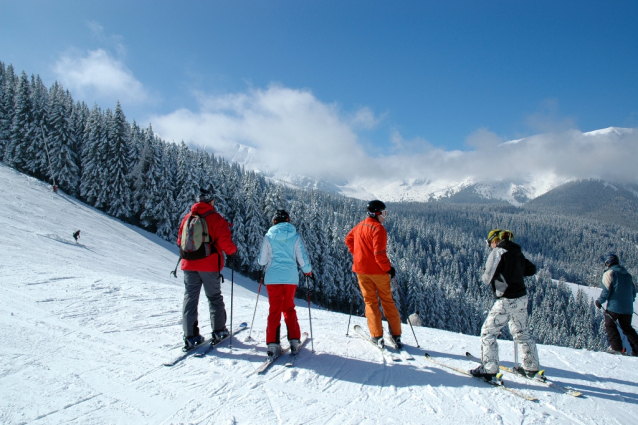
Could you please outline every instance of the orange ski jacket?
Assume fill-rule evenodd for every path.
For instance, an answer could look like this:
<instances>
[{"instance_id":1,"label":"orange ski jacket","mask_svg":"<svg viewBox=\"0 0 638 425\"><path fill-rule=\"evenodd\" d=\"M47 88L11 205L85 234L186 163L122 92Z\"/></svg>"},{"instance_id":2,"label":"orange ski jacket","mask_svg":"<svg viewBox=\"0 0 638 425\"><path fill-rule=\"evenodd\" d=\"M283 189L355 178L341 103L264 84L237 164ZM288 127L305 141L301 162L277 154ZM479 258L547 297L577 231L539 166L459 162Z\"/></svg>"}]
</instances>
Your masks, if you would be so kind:
<instances>
[{"instance_id":1,"label":"orange ski jacket","mask_svg":"<svg viewBox=\"0 0 638 425\"><path fill-rule=\"evenodd\" d=\"M386 250L387 242L387 233L384 227L378 220L368 217L353 228L345 238L345 242L350 252L353 256L353 265L352 269L355 273L362 274L387 274L391 267L391 264L387 256Z\"/></svg>"}]
</instances>

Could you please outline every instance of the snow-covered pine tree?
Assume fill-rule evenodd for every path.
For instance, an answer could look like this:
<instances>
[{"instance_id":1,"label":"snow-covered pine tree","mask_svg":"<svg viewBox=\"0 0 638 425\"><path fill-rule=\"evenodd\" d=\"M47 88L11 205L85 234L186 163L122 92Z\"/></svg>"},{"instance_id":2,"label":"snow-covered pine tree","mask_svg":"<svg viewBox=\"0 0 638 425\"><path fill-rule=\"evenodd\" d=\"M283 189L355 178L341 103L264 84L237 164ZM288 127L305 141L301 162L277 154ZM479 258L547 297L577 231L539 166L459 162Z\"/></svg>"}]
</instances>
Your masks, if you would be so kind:
<instances>
[{"instance_id":1,"label":"snow-covered pine tree","mask_svg":"<svg viewBox=\"0 0 638 425\"><path fill-rule=\"evenodd\" d=\"M3 161L8 165L24 172L28 171L26 166L30 161L27 151L29 144L34 136L33 111L31 91L31 87L26 73L23 71L20 76L15 95L14 111L12 119L9 141L5 151Z\"/></svg>"},{"instance_id":2,"label":"snow-covered pine tree","mask_svg":"<svg viewBox=\"0 0 638 425\"><path fill-rule=\"evenodd\" d=\"M150 124L149 127L145 132L144 146L141 157L133 174L135 178L133 197L139 220L143 227L152 232L156 232L158 222L164 217L156 208L160 201L160 197L165 194L160 189L162 182L163 173L161 161L162 159L162 153L160 143L156 138Z\"/></svg>"},{"instance_id":3,"label":"snow-covered pine tree","mask_svg":"<svg viewBox=\"0 0 638 425\"><path fill-rule=\"evenodd\" d=\"M177 211L180 217L178 218L179 223L183 217L189 212L191 207L196 200L199 193L200 169L196 167L195 160L195 154L187 148L183 140L178 148L177 167L177 188L179 191L177 196L176 205Z\"/></svg>"},{"instance_id":4,"label":"snow-covered pine tree","mask_svg":"<svg viewBox=\"0 0 638 425\"><path fill-rule=\"evenodd\" d=\"M128 178L130 163L130 137L129 126L122 110L120 102L118 100L114 114L108 116L107 126L108 148L108 155L106 159L105 176L105 189L108 188L105 204L107 213L122 220L128 219L131 215L130 204L131 192Z\"/></svg>"},{"instance_id":5,"label":"snow-covered pine tree","mask_svg":"<svg viewBox=\"0 0 638 425\"><path fill-rule=\"evenodd\" d=\"M71 112L69 94L64 92L61 87L56 82L50 93L47 111L47 121L49 131L47 135L47 141L51 163L53 177L58 186L70 194L74 195L77 193L79 182L79 171L77 155L72 148L74 144L73 136L69 122Z\"/></svg>"},{"instance_id":6,"label":"snow-covered pine tree","mask_svg":"<svg viewBox=\"0 0 638 425\"><path fill-rule=\"evenodd\" d=\"M99 151L105 143L106 133L106 125L103 114L97 104L95 104L88 118L84 134L84 144L81 159L81 166L82 172L80 188L80 192L81 198L91 205L98 207L97 202L102 183L102 166L101 157Z\"/></svg>"},{"instance_id":7,"label":"snow-covered pine tree","mask_svg":"<svg viewBox=\"0 0 638 425\"><path fill-rule=\"evenodd\" d=\"M266 230L262 225L263 221L263 215L260 208L261 202L261 189L257 178L254 172L249 172L244 175L243 183L244 219L244 225L246 249L246 264L249 272L255 271L259 269L257 261L261 243Z\"/></svg>"},{"instance_id":8,"label":"snow-covered pine tree","mask_svg":"<svg viewBox=\"0 0 638 425\"><path fill-rule=\"evenodd\" d=\"M175 241L177 238L178 225L177 220L177 209L175 203L175 194L174 185L176 170L177 153L174 144L170 143L166 143L158 140L157 142L160 149L162 149L161 170L161 178L158 187L158 191L159 197L156 201L156 205L153 214L157 221L157 227L156 234L164 239L168 241Z\"/></svg>"},{"instance_id":9,"label":"snow-covered pine tree","mask_svg":"<svg viewBox=\"0 0 638 425\"><path fill-rule=\"evenodd\" d=\"M27 165L27 169L29 173L42 180L49 180L51 176L51 172L45 142L46 135L48 131L47 124L48 92L39 75L34 79L32 76L32 90L33 120L34 132L27 149L27 154L29 161Z\"/></svg>"}]
</instances>

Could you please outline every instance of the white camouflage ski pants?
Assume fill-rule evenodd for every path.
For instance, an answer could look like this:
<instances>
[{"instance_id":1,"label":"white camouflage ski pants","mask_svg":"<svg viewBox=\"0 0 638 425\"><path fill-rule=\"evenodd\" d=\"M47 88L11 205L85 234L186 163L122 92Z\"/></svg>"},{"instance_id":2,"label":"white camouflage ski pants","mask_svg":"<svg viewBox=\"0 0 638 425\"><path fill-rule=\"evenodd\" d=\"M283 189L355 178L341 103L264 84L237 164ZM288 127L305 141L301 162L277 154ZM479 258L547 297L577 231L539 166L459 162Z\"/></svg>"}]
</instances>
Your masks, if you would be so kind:
<instances>
[{"instance_id":1,"label":"white camouflage ski pants","mask_svg":"<svg viewBox=\"0 0 638 425\"><path fill-rule=\"evenodd\" d=\"M497 338L504 326L509 323L509 330L520 349L522 360L522 365L525 370L539 370L539 360L536 345L529 332L527 325L527 314L528 296L513 299L500 298L495 302L488 315L481 331L481 356L484 372L489 373L499 373L499 359Z\"/></svg>"}]
</instances>

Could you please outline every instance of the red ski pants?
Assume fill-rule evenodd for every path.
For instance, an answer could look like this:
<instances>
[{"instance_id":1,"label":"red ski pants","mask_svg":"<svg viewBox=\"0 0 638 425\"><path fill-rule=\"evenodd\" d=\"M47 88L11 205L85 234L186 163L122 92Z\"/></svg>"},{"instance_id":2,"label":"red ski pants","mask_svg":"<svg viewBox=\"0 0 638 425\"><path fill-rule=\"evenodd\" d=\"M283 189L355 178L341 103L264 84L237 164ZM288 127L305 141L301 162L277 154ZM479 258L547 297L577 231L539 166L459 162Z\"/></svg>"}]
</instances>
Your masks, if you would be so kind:
<instances>
[{"instance_id":1,"label":"red ski pants","mask_svg":"<svg viewBox=\"0 0 638 425\"><path fill-rule=\"evenodd\" d=\"M287 340L300 339L300 329L295 309L294 296L298 285L288 284L268 284L266 287L269 299L269 311L266 334L266 343L280 343L280 330L281 318L282 312L287 328L288 335Z\"/></svg>"}]
</instances>

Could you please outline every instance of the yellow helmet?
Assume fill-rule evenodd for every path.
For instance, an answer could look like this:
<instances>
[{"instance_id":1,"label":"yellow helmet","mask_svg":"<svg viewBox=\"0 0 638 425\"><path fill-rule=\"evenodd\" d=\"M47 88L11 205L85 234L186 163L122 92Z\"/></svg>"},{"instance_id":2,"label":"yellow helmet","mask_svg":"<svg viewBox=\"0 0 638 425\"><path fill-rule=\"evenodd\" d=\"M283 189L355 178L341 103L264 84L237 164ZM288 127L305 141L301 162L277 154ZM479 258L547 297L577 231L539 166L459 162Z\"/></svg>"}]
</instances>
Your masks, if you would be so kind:
<instances>
[{"instance_id":1,"label":"yellow helmet","mask_svg":"<svg viewBox=\"0 0 638 425\"><path fill-rule=\"evenodd\" d=\"M500 229L493 229L488 233L487 244L490 245L492 241L496 238L499 238L499 236L502 230Z\"/></svg>"}]
</instances>

